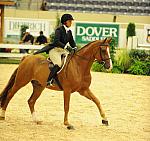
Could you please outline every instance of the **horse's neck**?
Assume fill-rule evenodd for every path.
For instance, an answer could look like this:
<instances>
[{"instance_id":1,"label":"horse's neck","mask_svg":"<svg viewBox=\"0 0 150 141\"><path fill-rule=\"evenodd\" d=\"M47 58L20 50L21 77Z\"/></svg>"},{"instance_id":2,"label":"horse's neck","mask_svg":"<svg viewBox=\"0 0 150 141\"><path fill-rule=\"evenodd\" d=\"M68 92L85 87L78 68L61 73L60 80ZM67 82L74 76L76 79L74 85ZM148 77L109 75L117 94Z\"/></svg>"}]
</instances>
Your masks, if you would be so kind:
<instances>
[{"instance_id":1,"label":"horse's neck","mask_svg":"<svg viewBox=\"0 0 150 141\"><path fill-rule=\"evenodd\" d=\"M91 46L86 46L88 47L85 47L78 52L77 53L76 60L80 66L81 68L82 66L82 69L89 72L91 68L93 62L95 58L94 59L94 55L95 51L94 53L95 49Z\"/></svg>"},{"instance_id":2,"label":"horse's neck","mask_svg":"<svg viewBox=\"0 0 150 141\"><path fill-rule=\"evenodd\" d=\"M83 59L84 58L88 60L94 61L95 48L97 48L93 45L91 44L88 46L84 47L78 52L77 53L80 57L81 55Z\"/></svg>"}]
</instances>

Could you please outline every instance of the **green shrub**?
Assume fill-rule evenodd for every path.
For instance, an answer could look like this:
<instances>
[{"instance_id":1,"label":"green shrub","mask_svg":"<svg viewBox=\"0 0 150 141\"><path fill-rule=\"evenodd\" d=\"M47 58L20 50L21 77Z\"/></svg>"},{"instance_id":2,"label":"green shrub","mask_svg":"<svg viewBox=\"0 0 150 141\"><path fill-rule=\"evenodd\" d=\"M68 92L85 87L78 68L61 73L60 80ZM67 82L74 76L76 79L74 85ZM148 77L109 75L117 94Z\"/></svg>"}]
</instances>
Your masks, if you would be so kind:
<instances>
[{"instance_id":1,"label":"green shrub","mask_svg":"<svg viewBox=\"0 0 150 141\"><path fill-rule=\"evenodd\" d=\"M131 59L129 55L129 51L126 49L125 49L120 52L122 53L120 53L115 61L114 65L118 66L118 67L123 74L124 72L127 73L127 71L131 65Z\"/></svg>"},{"instance_id":2,"label":"green shrub","mask_svg":"<svg viewBox=\"0 0 150 141\"><path fill-rule=\"evenodd\" d=\"M131 50L129 55L133 60L137 59L136 60L146 61L144 60L150 61L150 51L142 50L138 50L135 49Z\"/></svg>"},{"instance_id":3,"label":"green shrub","mask_svg":"<svg viewBox=\"0 0 150 141\"><path fill-rule=\"evenodd\" d=\"M133 74L142 75L150 75L150 51L142 50L131 50L129 55L131 58L132 62L132 66L128 69L129 73Z\"/></svg>"},{"instance_id":4,"label":"green shrub","mask_svg":"<svg viewBox=\"0 0 150 141\"><path fill-rule=\"evenodd\" d=\"M123 67L116 64L114 64L112 69L111 72L114 73L122 73L123 71Z\"/></svg>"},{"instance_id":5,"label":"green shrub","mask_svg":"<svg viewBox=\"0 0 150 141\"><path fill-rule=\"evenodd\" d=\"M50 57L49 56L49 54L48 54L45 52L40 54L42 55L46 58Z\"/></svg>"},{"instance_id":6,"label":"green shrub","mask_svg":"<svg viewBox=\"0 0 150 141\"><path fill-rule=\"evenodd\" d=\"M20 62L20 60L13 59L5 58L0 58L0 64L19 64Z\"/></svg>"},{"instance_id":7,"label":"green shrub","mask_svg":"<svg viewBox=\"0 0 150 141\"><path fill-rule=\"evenodd\" d=\"M135 28L135 24L133 23L129 23L127 28L126 35L128 40L128 37L135 36L136 35Z\"/></svg>"},{"instance_id":8,"label":"green shrub","mask_svg":"<svg viewBox=\"0 0 150 141\"><path fill-rule=\"evenodd\" d=\"M105 70L102 64L97 63L99 62L94 62L92 66L91 70L97 72L101 72L105 71Z\"/></svg>"},{"instance_id":9,"label":"green shrub","mask_svg":"<svg viewBox=\"0 0 150 141\"><path fill-rule=\"evenodd\" d=\"M49 37L50 37L50 43L52 43L53 42L55 37L55 33L53 32L52 32Z\"/></svg>"},{"instance_id":10,"label":"green shrub","mask_svg":"<svg viewBox=\"0 0 150 141\"><path fill-rule=\"evenodd\" d=\"M60 18L58 13L57 12L56 19L56 24L54 30L56 30L61 24ZM55 33L53 31L49 37L50 37L50 42L53 42L55 37Z\"/></svg>"},{"instance_id":11,"label":"green shrub","mask_svg":"<svg viewBox=\"0 0 150 141\"><path fill-rule=\"evenodd\" d=\"M137 75L150 75L150 62L142 61L138 60L134 60L134 62L130 68L128 69L129 73Z\"/></svg>"},{"instance_id":12,"label":"green shrub","mask_svg":"<svg viewBox=\"0 0 150 141\"><path fill-rule=\"evenodd\" d=\"M150 61L146 62L146 64L148 69L148 73L146 74L150 76Z\"/></svg>"},{"instance_id":13,"label":"green shrub","mask_svg":"<svg viewBox=\"0 0 150 141\"><path fill-rule=\"evenodd\" d=\"M114 63L116 51L116 43L114 38L112 38L112 40L110 44L110 54L112 62L113 63Z\"/></svg>"}]
</instances>

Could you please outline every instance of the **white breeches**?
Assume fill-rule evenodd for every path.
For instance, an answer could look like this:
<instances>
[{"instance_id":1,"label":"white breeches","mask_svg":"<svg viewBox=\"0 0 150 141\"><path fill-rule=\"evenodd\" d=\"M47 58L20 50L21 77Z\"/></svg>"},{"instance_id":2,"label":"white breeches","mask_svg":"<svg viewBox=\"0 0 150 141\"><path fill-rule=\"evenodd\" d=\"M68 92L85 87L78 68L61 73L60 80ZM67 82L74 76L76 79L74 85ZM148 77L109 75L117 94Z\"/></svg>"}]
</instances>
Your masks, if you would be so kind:
<instances>
[{"instance_id":1,"label":"white breeches","mask_svg":"<svg viewBox=\"0 0 150 141\"><path fill-rule=\"evenodd\" d=\"M56 64L60 67L63 65L61 59L61 55L63 55L67 56L69 54L66 50L61 48L56 47L52 49L49 51L49 56L51 60L54 64L55 65Z\"/></svg>"}]
</instances>

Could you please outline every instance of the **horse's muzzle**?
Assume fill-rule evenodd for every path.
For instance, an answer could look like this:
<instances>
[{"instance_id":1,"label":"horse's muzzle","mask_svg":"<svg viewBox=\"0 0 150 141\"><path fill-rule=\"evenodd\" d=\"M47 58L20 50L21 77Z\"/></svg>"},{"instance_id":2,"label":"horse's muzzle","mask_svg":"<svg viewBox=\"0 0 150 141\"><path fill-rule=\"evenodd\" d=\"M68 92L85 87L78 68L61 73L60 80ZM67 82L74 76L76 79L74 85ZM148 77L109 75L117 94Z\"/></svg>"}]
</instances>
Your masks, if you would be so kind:
<instances>
[{"instance_id":1,"label":"horse's muzzle","mask_svg":"<svg viewBox=\"0 0 150 141\"><path fill-rule=\"evenodd\" d=\"M108 68L110 69L106 69L107 72L111 72L111 71L113 67Z\"/></svg>"},{"instance_id":2,"label":"horse's muzzle","mask_svg":"<svg viewBox=\"0 0 150 141\"><path fill-rule=\"evenodd\" d=\"M105 61L104 65L105 69L109 72L111 71L113 67L111 59L110 59L106 61Z\"/></svg>"}]
</instances>

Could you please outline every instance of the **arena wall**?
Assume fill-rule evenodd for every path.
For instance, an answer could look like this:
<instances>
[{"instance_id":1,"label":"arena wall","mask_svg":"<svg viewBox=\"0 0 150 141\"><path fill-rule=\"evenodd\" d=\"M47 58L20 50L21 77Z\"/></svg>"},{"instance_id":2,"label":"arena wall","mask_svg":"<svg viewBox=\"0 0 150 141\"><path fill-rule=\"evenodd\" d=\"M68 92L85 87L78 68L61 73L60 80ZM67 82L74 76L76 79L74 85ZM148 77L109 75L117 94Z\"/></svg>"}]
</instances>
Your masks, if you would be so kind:
<instances>
[{"instance_id":1,"label":"arena wall","mask_svg":"<svg viewBox=\"0 0 150 141\"><path fill-rule=\"evenodd\" d=\"M71 11L66 12L60 11L31 11L25 10L7 9L6 7L5 12L5 19L10 18L22 18L42 20L50 21L50 33L53 31L56 23L56 20L57 12L60 16L65 13L69 13L72 14L75 20L74 23L77 22L82 22L89 23L87 22L100 23L113 23L113 19L115 15L116 17L116 24L118 24L120 25L119 38L119 48L126 47L126 30L128 23L133 22L131 23L135 23L136 27L136 33L138 40L139 44L140 42L141 44L146 42L146 38L147 34L145 29L145 25L146 26L150 27L150 16L136 16L122 15L104 14L88 13L70 12ZM6 30L9 27L5 27ZM74 29L74 24L73 26L73 31Z\"/></svg>"}]
</instances>

